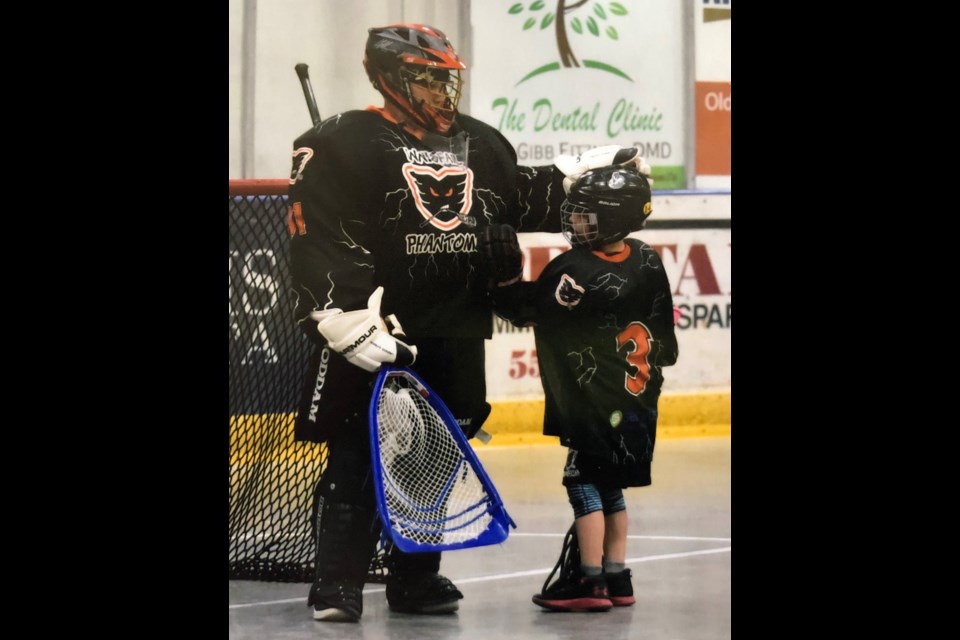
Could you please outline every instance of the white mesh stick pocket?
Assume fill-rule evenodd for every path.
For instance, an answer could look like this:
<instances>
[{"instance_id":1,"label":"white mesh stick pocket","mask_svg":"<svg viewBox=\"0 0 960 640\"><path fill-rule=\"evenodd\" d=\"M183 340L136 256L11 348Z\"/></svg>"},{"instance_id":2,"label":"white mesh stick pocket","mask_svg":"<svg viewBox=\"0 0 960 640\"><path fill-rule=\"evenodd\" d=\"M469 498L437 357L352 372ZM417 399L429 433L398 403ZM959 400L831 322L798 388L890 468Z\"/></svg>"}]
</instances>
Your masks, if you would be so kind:
<instances>
[{"instance_id":1,"label":"white mesh stick pocket","mask_svg":"<svg viewBox=\"0 0 960 640\"><path fill-rule=\"evenodd\" d=\"M410 552L447 550L499 543L506 539L509 526L516 526L507 514L497 493L455 420L443 402L409 369L385 368L379 374L370 407L370 421L374 476L379 510L387 534L401 550Z\"/></svg>"}]
</instances>

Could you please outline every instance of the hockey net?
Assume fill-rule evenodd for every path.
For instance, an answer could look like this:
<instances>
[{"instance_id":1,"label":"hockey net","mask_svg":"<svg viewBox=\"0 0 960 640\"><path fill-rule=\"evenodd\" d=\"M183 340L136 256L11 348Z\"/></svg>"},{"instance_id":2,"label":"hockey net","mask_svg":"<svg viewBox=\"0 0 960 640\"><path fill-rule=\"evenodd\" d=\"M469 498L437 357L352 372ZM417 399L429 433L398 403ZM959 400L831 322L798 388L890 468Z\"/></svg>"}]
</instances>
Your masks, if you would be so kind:
<instances>
[{"instance_id":1,"label":"hockey net","mask_svg":"<svg viewBox=\"0 0 960 640\"><path fill-rule=\"evenodd\" d=\"M286 221L288 180L230 180L229 260L229 487L229 579L312 583L315 573L315 550L311 515L314 488L327 463L326 445L294 441L294 420L302 383L312 346L293 321ZM385 555L382 546L371 563L367 582L386 582Z\"/></svg>"}]
</instances>

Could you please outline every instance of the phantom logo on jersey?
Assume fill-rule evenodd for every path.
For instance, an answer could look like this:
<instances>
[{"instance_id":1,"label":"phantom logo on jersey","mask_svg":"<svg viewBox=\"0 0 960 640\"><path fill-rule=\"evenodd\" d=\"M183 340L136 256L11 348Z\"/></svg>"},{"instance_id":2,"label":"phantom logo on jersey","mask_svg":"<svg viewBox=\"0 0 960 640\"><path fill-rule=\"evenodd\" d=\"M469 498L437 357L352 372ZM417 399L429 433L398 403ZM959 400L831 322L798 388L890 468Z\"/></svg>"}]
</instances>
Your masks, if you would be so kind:
<instances>
[{"instance_id":1,"label":"phantom logo on jersey","mask_svg":"<svg viewBox=\"0 0 960 640\"><path fill-rule=\"evenodd\" d=\"M555 291L555 297L559 304L568 308L571 308L579 304L585 292L584 288L576 284L575 280L566 274L563 274L559 283Z\"/></svg>"},{"instance_id":2,"label":"phantom logo on jersey","mask_svg":"<svg viewBox=\"0 0 960 640\"><path fill-rule=\"evenodd\" d=\"M405 163L402 168L403 175L407 182L418 210L424 219L419 226L424 228L427 224L444 231L449 231L463 224L469 227L476 227L476 220L468 215L472 205L472 193L473 171L462 166L445 167L439 170L428 167Z\"/></svg>"}]
</instances>

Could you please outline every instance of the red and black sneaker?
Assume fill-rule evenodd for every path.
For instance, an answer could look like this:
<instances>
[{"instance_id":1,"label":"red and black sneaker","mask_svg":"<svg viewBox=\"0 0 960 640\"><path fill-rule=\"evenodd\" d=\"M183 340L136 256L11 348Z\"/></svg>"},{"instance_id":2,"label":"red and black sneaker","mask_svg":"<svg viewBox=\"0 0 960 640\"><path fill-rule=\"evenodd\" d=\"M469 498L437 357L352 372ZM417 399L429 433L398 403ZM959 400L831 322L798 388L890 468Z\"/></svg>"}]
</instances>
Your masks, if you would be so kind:
<instances>
[{"instance_id":1,"label":"red and black sneaker","mask_svg":"<svg viewBox=\"0 0 960 640\"><path fill-rule=\"evenodd\" d=\"M533 596L532 601L539 606L555 611L578 612L600 612L610 610L613 606L604 576L600 574L595 576L586 576L582 575L574 582L569 582L559 579L542 593Z\"/></svg>"},{"instance_id":2,"label":"red and black sneaker","mask_svg":"<svg viewBox=\"0 0 960 640\"><path fill-rule=\"evenodd\" d=\"M636 602L633 592L631 577L631 570L627 568L622 571L614 573L604 573L606 580L610 599L614 606L630 606Z\"/></svg>"},{"instance_id":3,"label":"red and black sneaker","mask_svg":"<svg viewBox=\"0 0 960 640\"><path fill-rule=\"evenodd\" d=\"M541 592L532 597L533 603L550 610L559 611L609 611L613 605L609 597L608 590L604 575L586 576L581 573L579 546L576 534L575 525L571 525L565 537L559 559L544 583ZM558 578L551 584L549 583L556 573Z\"/></svg>"}]
</instances>

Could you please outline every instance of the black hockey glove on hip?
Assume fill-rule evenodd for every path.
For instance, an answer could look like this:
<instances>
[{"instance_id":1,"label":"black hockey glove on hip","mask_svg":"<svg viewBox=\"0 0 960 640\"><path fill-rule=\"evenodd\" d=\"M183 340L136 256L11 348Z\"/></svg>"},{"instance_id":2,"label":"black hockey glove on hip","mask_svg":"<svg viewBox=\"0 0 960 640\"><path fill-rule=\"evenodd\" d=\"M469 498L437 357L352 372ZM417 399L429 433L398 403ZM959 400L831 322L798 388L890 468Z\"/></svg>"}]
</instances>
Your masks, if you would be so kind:
<instances>
[{"instance_id":1,"label":"black hockey glove on hip","mask_svg":"<svg viewBox=\"0 0 960 640\"><path fill-rule=\"evenodd\" d=\"M520 281L523 275L523 255L518 242L517 234L511 226L503 224L490 224L479 235L478 249L483 270L487 275L489 288L510 286Z\"/></svg>"}]
</instances>

